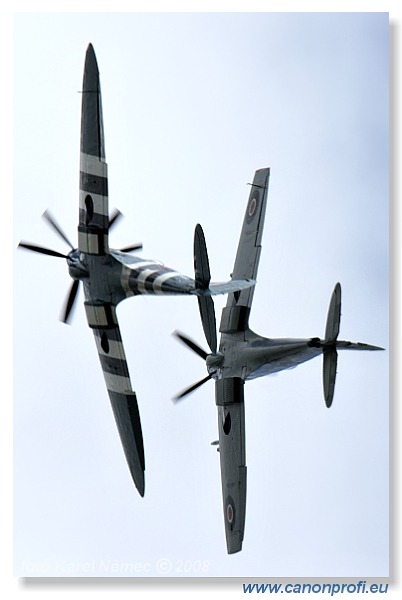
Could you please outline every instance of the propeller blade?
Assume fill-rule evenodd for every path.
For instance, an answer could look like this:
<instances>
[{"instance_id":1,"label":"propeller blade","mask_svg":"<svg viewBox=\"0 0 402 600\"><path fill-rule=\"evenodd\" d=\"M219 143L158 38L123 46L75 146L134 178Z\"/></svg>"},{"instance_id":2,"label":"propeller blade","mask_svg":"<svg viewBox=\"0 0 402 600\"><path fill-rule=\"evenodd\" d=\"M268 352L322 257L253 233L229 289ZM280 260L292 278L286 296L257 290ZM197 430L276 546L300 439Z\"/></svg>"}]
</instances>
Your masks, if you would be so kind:
<instances>
[{"instance_id":1,"label":"propeller blade","mask_svg":"<svg viewBox=\"0 0 402 600\"><path fill-rule=\"evenodd\" d=\"M110 216L109 221L109 230L113 227L117 220L118 220L123 216L121 212L117 209L116 208Z\"/></svg>"},{"instance_id":2,"label":"propeller blade","mask_svg":"<svg viewBox=\"0 0 402 600\"><path fill-rule=\"evenodd\" d=\"M65 306L64 315L62 321L67 324L70 316L71 311L74 305L79 286L79 280L74 280L72 286L71 286L69 295Z\"/></svg>"},{"instance_id":3,"label":"propeller blade","mask_svg":"<svg viewBox=\"0 0 402 600\"><path fill-rule=\"evenodd\" d=\"M43 214L43 216L51 226L58 234L67 244L74 251L74 247L66 235L53 217L47 209Z\"/></svg>"},{"instance_id":4,"label":"propeller blade","mask_svg":"<svg viewBox=\"0 0 402 600\"><path fill-rule=\"evenodd\" d=\"M191 386L182 391L181 393L173 398L173 402L175 402L175 403L191 393L208 381L213 376L210 374L204 378Z\"/></svg>"},{"instance_id":5,"label":"propeller blade","mask_svg":"<svg viewBox=\"0 0 402 600\"><path fill-rule=\"evenodd\" d=\"M206 360L208 353L207 353L200 347L194 342L176 330L173 335L174 335L178 338L194 352L204 360Z\"/></svg>"},{"instance_id":6,"label":"propeller blade","mask_svg":"<svg viewBox=\"0 0 402 600\"><path fill-rule=\"evenodd\" d=\"M67 255L58 252L47 248L31 244L24 242L19 242L18 247L26 249L35 252L51 256L63 258L67 258Z\"/></svg>"},{"instance_id":7,"label":"propeller blade","mask_svg":"<svg viewBox=\"0 0 402 600\"><path fill-rule=\"evenodd\" d=\"M133 245L125 247L120 249L120 252L128 253L134 251L142 249L143 247L142 243L138 243Z\"/></svg>"}]
</instances>

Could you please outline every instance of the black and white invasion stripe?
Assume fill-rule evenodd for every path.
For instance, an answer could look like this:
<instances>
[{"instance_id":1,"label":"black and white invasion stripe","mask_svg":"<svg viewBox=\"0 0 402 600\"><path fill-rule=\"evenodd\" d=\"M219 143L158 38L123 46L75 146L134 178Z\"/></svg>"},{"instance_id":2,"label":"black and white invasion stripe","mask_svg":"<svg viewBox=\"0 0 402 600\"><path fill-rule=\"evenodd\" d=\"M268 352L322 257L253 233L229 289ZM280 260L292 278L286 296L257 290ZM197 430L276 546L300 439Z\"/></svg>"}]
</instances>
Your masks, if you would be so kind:
<instances>
[{"instance_id":1,"label":"black and white invasion stripe","mask_svg":"<svg viewBox=\"0 0 402 600\"><path fill-rule=\"evenodd\" d=\"M142 432L137 400L135 392L132 390L128 367L116 314L116 306L109 304L97 304L85 301L85 306L88 322L93 331L103 373L116 423L130 471L140 495L144 495L144 478L145 462Z\"/></svg>"},{"instance_id":2,"label":"black and white invasion stripe","mask_svg":"<svg viewBox=\"0 0 402 600\"><path fill-rule=\"evenodd\" d=\"M144 260L134 263L132 267L123 265L121 275L121 284L127 297L142 294L182 294L191 293L194 289L195 285L193 280L159 263Z\"/></svg>"},{"instance_id":3,"label":"black and white invasion stripe","mask_svg":"<svg viewBox=\"0 0 402 600\"><path fill-rule=\"evenodd\" d=\"M108 252L108 226L109 222L108 199L108 186L107 163L95 156L81 152L80 171L79 223L78 232L80 251L90 254L99 255L104 254Z\"/></svg>"}]
</instances>

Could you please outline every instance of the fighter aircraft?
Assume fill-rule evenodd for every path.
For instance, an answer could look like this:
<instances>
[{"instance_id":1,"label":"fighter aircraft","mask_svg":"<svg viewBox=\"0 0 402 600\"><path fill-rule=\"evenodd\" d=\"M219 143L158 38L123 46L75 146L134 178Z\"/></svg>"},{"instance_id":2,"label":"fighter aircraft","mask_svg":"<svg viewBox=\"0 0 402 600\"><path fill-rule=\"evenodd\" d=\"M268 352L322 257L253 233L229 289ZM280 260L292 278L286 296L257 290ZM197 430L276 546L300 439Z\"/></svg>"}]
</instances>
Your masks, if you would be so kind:
<instances>
[{"instance_id":1,"label":"fighter aircraft","mask_svg":"<svg viewBox=\"0 0 402 600\"><path fill-rule=\"evenodd\" d=\"M241 550L244 536L246 505L246 468L245 445L244 381L292 368L317 356L323 354L323 383L325 404L329 408L333 402L338 350L384 350L377 346L338 340L341 310L341 286L337 282L330 301L324 338L313 337L309 339L275 339L262 337L249 329L249 319L255 287L229 293L226 307L222 311L220 326L221 337L218 351L214 309L211 297L207 312L200 305L200 315L210 352L206 352L191 339L179 332L175 332L176 336L194 352L206 361L208 375L179 394L174 400L180 400L211 379L215 379L215 397L218 413L219 443L223 506L227 551L230 555ZM267 199L270 170L264 167L255 173L246 209L232 276L235 279L251 279L256 282L261 249L261 244ZM205 248L205 242L202 230L198 228L195 237L195 257L199 256L201 252L197 246ZM205 255L196 267L202 272L208 261ZM206 266L205 277L209 277Z\"/></svg>"},{"instance_id":2,"label":"fighter aircraft","mask_svg":"<svg viewBox=\"0 0 402 600\"><path fill-rule=\"evenodd\" d=\"M75 248L54 218L46 211L44 216L48 223L72 250L66 254L26 242L20 242L19 247L46 255L65 258L73 281L67 300L62 321L67 323L77 296L80 281L82 281L85 295L85 308L88 325L93 331L104 376L118 430L132 477L140 495L144 496L145 484L145 463L142 431L136 395L133 391L116 313L118 303L129 297L141 294L174 295L196 295L202 312L210 310L212 300L210 295L226 293L251 287L256 283L251 279L217 284L210 283L210 278L200 277L196 270L195 279L180 274L157 261L131 256L130 252L142 248L141 243L118 250L109 249L109 231L121 214L118 210L109 219L107 165L105 159L105 149L99 73L94 49L90 43L86 53L83 81L82 100L78 248ZM206 257L206 250L197 243L197 249Z\"/></svg>"}]
</instances>

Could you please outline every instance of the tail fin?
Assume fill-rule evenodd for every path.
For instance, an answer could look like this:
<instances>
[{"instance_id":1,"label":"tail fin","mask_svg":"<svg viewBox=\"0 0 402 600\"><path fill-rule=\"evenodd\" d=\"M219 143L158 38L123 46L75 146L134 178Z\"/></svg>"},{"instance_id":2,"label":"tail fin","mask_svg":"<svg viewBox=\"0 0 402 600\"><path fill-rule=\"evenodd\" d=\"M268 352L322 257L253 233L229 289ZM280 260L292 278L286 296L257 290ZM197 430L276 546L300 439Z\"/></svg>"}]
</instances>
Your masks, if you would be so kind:
<instances>
[{"instance_id":1,"label":"tail fin","mask_svg":"<svg viewBox=\"0 0 402 600\"><path fill-rule=\"evenodd\" d=\"M341 287L338 282L334 289L331 299L328 312L326 324L324 345L328 346L324 349L323 360L323 387L325 404L329 408L332 404L335 386L337 363L337 358L336 341L339 333L341 310Z\"/></svg>"}]
</instances>

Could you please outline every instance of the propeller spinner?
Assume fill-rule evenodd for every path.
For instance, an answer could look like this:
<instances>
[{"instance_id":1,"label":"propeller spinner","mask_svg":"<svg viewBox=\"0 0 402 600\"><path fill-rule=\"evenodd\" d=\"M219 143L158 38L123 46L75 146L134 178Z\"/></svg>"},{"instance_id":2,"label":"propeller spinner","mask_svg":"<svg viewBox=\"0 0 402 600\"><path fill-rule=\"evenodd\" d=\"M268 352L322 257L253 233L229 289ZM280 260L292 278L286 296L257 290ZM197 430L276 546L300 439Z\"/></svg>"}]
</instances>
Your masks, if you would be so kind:
<instances>
[{"instance_id":1,"label":"propeller spinner","mask_svg":"<svg viewBox=\"0 0 402 600\"><path fill-rule=\"evenodd\" d=\"M63 230L47 209L42 215L48 224L71 249L67 255L48 248L27 242L21 241L17 247L41 254L54 257L63 258L67 260L70 275L73 279L63 310L61 321L66 324L69 322L77 296L80 280L88 276L88 272L80 260L79 251L73 245ZM120 211L116 209L110 217L109 222L109 231L123 214ZM128 253L142 248L142 244L138 243L121 249L120 251Z\"/></svg>"}]
</instances>

